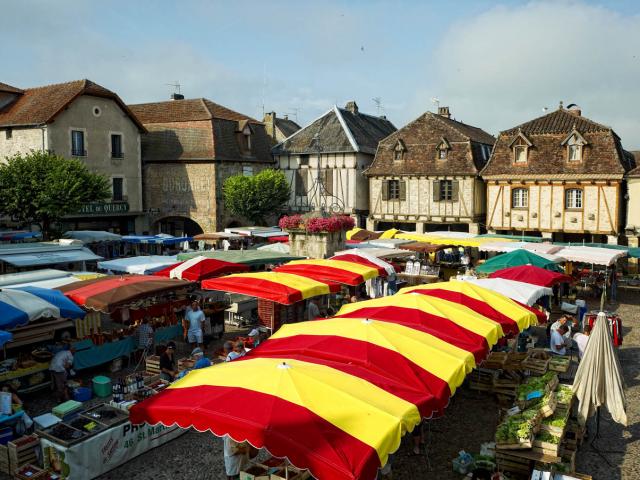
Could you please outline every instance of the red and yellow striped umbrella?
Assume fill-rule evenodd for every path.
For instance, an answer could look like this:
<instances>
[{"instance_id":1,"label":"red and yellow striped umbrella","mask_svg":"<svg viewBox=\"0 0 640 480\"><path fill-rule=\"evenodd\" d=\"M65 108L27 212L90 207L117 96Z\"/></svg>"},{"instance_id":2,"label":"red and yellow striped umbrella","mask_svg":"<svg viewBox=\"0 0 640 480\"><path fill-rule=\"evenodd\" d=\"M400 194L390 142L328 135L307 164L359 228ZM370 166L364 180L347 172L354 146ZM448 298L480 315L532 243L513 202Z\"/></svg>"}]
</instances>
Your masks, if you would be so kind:
<instances>
[{"instance_id":1,"label":"red and yellow striped umbrella","mask_svg":"<svg viewBox=\"0 0 640 480\"><path fill-rule=\"evenodd\" d=\"M377 266L365 265L348 261L335 260L331 259L321 260L312 259L314 260L306 260L292 261L275 269L277 272L290 273L304 276L318 280L325 281L332 281L354 286L363 283L367 280L377 277L379 274Z\"/></svg>"},{"instance_id":2,"label":"red and yellow striped umbrella","mask_svg":"<svg viewBox=\"0 0 640 480\"><path fill-rule=\"evenodd\" d=\"M416 427L420 419L442 411L465 377L503 333L502 323L456 302L434 296L402 294L345 306L336 318L285 325L269 339L242 359L192 372L159 394L134 406L131 411L131 422L160 423L209 430L218 435L229 435L238 441L247 441L259 448L266 448L275 456L286 457L296 466L309 469L318 479L353 480L374 480L377 470L400 445L402 435Z\"/></svg>"},{"instance_id":3,"label":"red and yellow striped umbrella","mask_svg":"<svg viewBox=\"0 0 640 480\"><path fill-rule=\"evenodd\" d=\"M403 288L397 293L402 294L414 293L441 299L457 304L465 305L477 312L500 323L505 334L512 333L516 334L532 326L537 324L537 317L530 309L526 308L504 295L469 282L459 281L450 281Z\"/></svg>"},{"instance_id":4,"label":"red and yellow striped umbrella","mask_svg":"<svg viewBox=\"0 0 640 480\"><path fill-rule=\"evenodd\" d=\"M311 297L339 292L340 287L337 283L326 281L321 281L294 274L277 272L253 272L249 273L231 275L224 277L202 281L202 288L208 290L215 290L243 294L273 301L277 303L288 305Z\"/></svg>"}]
</instances>

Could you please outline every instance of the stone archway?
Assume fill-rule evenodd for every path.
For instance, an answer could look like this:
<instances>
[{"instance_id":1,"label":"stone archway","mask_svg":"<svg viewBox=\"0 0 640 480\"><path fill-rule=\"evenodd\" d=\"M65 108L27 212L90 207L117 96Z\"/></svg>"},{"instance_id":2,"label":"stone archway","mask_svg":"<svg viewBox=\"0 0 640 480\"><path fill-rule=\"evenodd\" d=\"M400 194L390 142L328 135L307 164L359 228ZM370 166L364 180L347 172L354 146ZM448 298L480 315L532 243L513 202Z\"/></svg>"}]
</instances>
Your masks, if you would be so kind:
<instances>
[{"instance_id":1,"label":"stone archway","mask_svg":"<svg viewBox=\"0 0 640 480\"><path fill-rule=\"evenodd\" d=\"M154 233L164 233L176 236L194 236L205 232L197 222L190 218L181 216L168 216L170 217L165 217L154 222Z\"/></svg>"}]
</instances>

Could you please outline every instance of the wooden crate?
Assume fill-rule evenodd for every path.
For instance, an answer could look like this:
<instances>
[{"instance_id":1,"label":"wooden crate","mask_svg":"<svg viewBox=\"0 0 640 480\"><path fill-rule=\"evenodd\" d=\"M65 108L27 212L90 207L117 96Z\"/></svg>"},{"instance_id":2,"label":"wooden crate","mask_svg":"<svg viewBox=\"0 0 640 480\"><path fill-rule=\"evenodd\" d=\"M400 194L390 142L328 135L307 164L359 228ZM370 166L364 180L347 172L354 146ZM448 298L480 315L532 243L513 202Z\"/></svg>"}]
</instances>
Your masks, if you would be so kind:
<instances>
[{"instance_id":1,"label":"wooden crate","mask_svg":"<svg viewBox=\"0 0 640 480\"><path fill-rule=\"evenodd\" d=\"M5 445L0 445L0 472L9 474L11 473L10 469L10 465L8 453L8 447Z\"/></svg>"},{"instance_id":2,"label":"wooden crate","mask_svg":"<svg viewBox=\"0 0 640 480\"><path fill-rule=\"evenodd\" d=\"M503 370L512 371L516 371L523 370L522 362L526 359L528 354L525 352L512 352L508 353L507 357L503 366Z\"/></svg>"},{"instance_id":3,"label":"wooden crate","mask_svg":"<svg viewBox=\"0 0 640 480\"><path fill-rule=\"evenodd\" d=\"M469 376L469 386L471 389L490 392L493 388L493 384L494 380L498 376L498 372L494 370L479 368L472 372Z\"/></svg>"},{"instance_id":4,"label":"wooden crate","mask_svg":"<svg viewBox=\"0 0 640 480\"><path fill-rule=\"evenodd\" d=\"M531 449L533 445L533 434L529 439L517 442L518 443L500 443L496 442L496 450L514 450L527 449Z\"/></svg>"},{"instance_id":5,"label":"wooden crate","mask_svg":"<svg viewBox=\"0 0 640 480\"><path fill-rule=\"evenodd\" d=\"M44 470L36 466L31 464L27 464L18 468L15 472L14 478L20 480L41 480L49 477L48 473Z\"/></svg>"},{"instance_id":6,"label":"wooden crate","mask_svg":"<svg viewBox=\"0 0 640 480\"><path fill-rule=\"evenodd\" d=\"M30 463L36 459L36 450L40 444L40 440L38 436L34 434L24 436L12 441L8 442L7 448L10 465L17 467Z\"/></svg>"},{"instance_id":7,"label":"wooden crate","mask_svg":"<svg viewBox=\"0 0 640 480\"><path fill-rule=\"evenodd\" d=\"M536 452L543 454L548 455L558 456L560 452L560 444L554 444L554 443L537 440L534 440L533 443L532 450Z\"/></svg>"},{"instance_id":8,"label":"wooden crate","mask_svg":"<svg viewBox=\"0 0 640 480\"><path fill-rule=\"evenodd\" d=\"M158 374L161 372L160 365L160 356L156 355L152 356L147 356L145 363L145 370L150 373L153 374Z\"/></svg>"},{"instance_id":9,"label":"wooden crate","mask_svg":"<svg viewBox=\"0 0 640 480\"><path fill-rule=\"evenodd\" d=\"M485 361L481 364L482 368L489 369L502 369L507 358L507 352L491 352Z\"/></svg>"}]
</instances>

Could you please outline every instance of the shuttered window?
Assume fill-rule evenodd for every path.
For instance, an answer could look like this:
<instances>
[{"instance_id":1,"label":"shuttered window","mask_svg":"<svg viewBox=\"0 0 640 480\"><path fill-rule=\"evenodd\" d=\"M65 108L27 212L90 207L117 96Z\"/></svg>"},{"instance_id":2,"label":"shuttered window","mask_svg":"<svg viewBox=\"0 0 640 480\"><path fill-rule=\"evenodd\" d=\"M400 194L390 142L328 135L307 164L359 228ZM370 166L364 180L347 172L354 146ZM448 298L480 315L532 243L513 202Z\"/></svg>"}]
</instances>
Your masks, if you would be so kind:
<instances>
[{"instance_id":1,"label":"shuttered window","mask_svg":"<svg viewBox=\"0 0 640 480\"><path fill-rule=\"evenodd\" d=\"M301 170L295 170L295 192L297 196L306 196L308 191L308 169L303 169Z\"/></svg>"},{"instance_id":2,"label":"shuttered window","mask_svg":"<svg viewBox=\"0 0 640 480\"><path fill-rule=\"evenodd\" d=\"M459 193L459 182L452 180L437 180L433 182L433 202L448 201L458 201Z\"/></svg>"},{"instance_id":3,"label":"shuttered window","mask_svg":"<svg viewBox=\"0 0 640 480\"><path fill-rule=\"evenodd\" d=\"M388 180L382 182L382 200L398 200L402 201L406 200L406 182L399 180Z\"/></svg>"},{"instance_id":4,"label":"shuttered window","mask_svg":"<svg viewBox=\"0 0 640 480\"><path fill-rule=\"evenodd\" d=\"M320 180L322 184L324 189L324 193L329 195L333 195L333 169L326 169L321 171Z\"/></svg>"}]
</instances>

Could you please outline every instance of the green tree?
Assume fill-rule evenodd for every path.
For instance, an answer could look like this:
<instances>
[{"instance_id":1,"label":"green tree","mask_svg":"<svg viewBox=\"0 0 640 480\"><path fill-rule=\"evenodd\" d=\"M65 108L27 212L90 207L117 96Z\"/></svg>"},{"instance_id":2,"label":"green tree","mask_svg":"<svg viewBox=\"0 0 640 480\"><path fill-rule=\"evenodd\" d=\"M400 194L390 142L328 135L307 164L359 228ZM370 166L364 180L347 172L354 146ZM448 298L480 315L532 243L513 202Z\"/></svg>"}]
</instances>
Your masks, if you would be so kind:
<instances>
[{"instance_id":1,"label":"green tree","mask_svg":"<svg viewBox=\"0 0 640 480\"><path fill-rule=\"evenodd\" d=\"M48 238L52 225L66 215L78 212L83 203L105 200L111 195L109 182L106 177L90 172L84 163L78 160L65 158L48 152L33 151L26 155L17 155L7 158L7 163L0 165L0 214L10 216L23 223L35 223L40 225L44 239Z\"/></svg>"},{"instance_id":2,"label":"green tree","mask_svg":"<svg viewBox=\"0 0 640 480\"><path fill-rule=\"evenodd\" d=\"M265 224L268 216L276 214L287 204L290 196L290 187L283 172L271 169L266 169L253 176L236 175L226 179L223 186L223 194L225 206L232 214L243 217L257 224Z\"/></svg>"}]
</instances>

